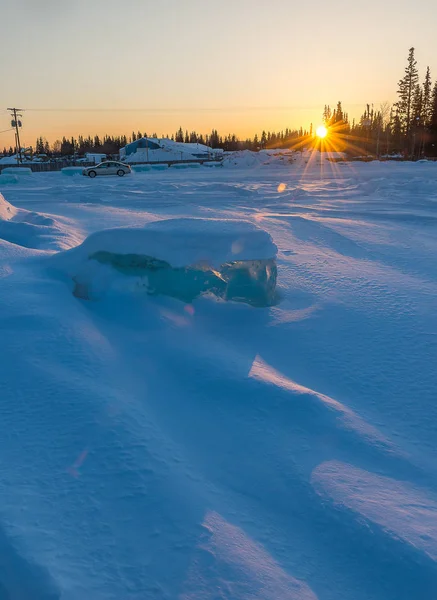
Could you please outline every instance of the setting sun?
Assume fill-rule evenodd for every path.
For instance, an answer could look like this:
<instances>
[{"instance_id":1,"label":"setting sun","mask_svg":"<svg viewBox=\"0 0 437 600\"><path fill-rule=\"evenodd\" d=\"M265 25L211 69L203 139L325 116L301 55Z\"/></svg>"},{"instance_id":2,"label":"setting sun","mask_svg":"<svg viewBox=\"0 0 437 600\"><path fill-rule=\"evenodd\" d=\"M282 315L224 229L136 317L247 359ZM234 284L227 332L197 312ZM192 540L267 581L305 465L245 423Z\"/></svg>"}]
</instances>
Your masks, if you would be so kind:
<instances>
[{"instance_id":1,"label":"setting sun","mask_svg":"<svg viewBox=\"0 0 437 600\"><path fill-rule=\"evenodd\" d=\"M317 128L316 133L317 137L321 138L325 138L327 136L328 132L327 128L324 126L322 125Z\"/></svg>"}]
</instances>

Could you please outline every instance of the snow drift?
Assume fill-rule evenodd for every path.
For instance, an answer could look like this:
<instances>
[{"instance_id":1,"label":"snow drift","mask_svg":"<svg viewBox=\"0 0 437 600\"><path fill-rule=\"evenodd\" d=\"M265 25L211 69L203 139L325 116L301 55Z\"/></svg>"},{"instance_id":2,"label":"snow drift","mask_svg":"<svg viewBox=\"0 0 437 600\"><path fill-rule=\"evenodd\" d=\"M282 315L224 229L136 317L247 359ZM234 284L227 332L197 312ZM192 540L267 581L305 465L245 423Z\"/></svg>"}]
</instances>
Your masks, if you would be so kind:
<instances>
[{"instance_id":1,"label":"snow drift","mask_svg":"<svg viewBox=\"0 0 437 600\"><path fill-rule=\"evenodd\" d=\"M268 233L249 222L211 219L170 219L149 223L142 229L125 228L106 230L93 234L79 247L53 257L51 262L54 267L67 273L75 283L74 295L87 299L96 299L110 289L144 289L150 294L165 294L189 302L201 294L210 292L223 299L241 301L260 306L274 303L277 276L275 258L278 250Z\"/></svg>"},{"instance_id":2,"label":"snow drift","mask_svg":"<svg viewBox=\"0 0 437 600\"><path fill-rule=\"evenodd\" d=\"M21 246L0 239L0 454L0 598L28 600L429 600L435 598L437 586L437 371L437 312L437 163L335 163L306 160L305 153L290 165L248 169L174 170L95 180L42 172L3 189L1 228L20 231ZM124 254L174 248L166 257L184 270L186 261L203 256L191 248L197 238L184 224L185 241L167 232L144 239L145 223L180 217L225 220L256 223L271 236L278 248L276 259L281 303L259 310L242 303L215 302L201 296L188 304L170 297L109 293L98 302L78 301L71 293L75 284L66 280L85 264L107 272L116 284L135 280L134 269L144 270L145 255ZM221 260L245 255L229 234L226 246L205 229L204 244L220 273ZM42 232L63 233L77 238L74 251L56 253ZM129 243L108 234L114 227L129 231ZM260 249L272 244L265 233L258 238ZM59 262L60 274L46 267ZM133 226L142 238L134 243ZM37 240L40 251L28 249ZM22 228L22 216L32 228Z\"/></svg>"},{"instance_id":3,"label":"snow drift","mask_svg":"<svg viewBox=\"0 0 437 600\"><path fill-rule=\"evenodd\" d=\"M81 238L67 226L48 215L14 207L0 194L0 239L16 245L31 248L45 250L65 250L77 245Z\"/></svg>"}]
</instances>

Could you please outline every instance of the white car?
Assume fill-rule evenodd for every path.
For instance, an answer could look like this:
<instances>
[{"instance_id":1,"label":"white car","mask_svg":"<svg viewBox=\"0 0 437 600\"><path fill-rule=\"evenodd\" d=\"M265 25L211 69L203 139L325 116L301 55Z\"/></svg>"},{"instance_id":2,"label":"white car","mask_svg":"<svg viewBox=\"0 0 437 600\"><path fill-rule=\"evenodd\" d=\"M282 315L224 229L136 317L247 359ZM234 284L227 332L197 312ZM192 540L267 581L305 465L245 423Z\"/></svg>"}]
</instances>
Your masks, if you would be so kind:
<instances>
[{"instance_id":1,"label":"white car","mask_svg":"<svg viewBox=\"0 0 437 600\"><path fill-rule=\"evenodd\" d=\"M98 175L117 175L121 177L127 174L131 173L131 169L129 165L124 164L120 162L112 161L106 161L94 166L83 169L82 173L84 176L88 176L92 178L96 177Z\"/></svg>"}]
</instances>

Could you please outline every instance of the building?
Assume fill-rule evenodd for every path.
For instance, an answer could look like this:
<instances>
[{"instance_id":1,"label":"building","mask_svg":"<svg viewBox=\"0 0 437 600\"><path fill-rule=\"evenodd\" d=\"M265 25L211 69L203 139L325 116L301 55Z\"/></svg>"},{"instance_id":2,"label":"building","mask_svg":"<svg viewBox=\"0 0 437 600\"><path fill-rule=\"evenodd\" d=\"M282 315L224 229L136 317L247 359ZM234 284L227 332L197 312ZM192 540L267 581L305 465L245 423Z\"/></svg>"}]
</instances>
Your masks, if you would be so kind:
<instances>
[{"instance_id":1,"label":"building","mask_svg":"<svg viewBox=\"0 0 437 600\"><path fill-rule=\"evenodd\" d=\"M154 162L186 161L205 160L220 160L223 156L223 150L219 149L214 149L202 144L192 143L175 142L169 139L147 138L143 137L131 143L120 149L120 160L127 163Z\"/></svg>"},{"instance_id":2,"label":"building","mask_svg":"<svg viewBox=\"0 0 437 600\"><path fill-rule=\"evenodd\" d=\"M85 158L86 162L95 163L93 164L98 164L106 160L107 156L106 154L102 153L89 153L89 152L85 154Z\"/></svg>"}]
</instances>

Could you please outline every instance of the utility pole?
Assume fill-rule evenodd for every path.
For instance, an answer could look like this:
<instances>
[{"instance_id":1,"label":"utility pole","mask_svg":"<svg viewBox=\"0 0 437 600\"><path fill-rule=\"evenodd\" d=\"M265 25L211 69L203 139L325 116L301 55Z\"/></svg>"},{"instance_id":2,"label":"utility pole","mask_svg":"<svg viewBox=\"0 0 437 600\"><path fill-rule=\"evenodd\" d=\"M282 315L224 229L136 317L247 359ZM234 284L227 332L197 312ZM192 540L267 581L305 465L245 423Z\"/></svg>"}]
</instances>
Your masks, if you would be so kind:
<instances>
[{"instance_id":1,"label":"utility pole","mask_svg":"<svg viewBox=\"0 0 437 600\"><path fill-rule=\"evenodd\" d=\"M19 120L22 116L23 109L15 108L7 108L8 111L11 111L11 115L13 118L11 122L12 127L15 127L16 133L16 147L17 165L22 161L21 152L21 145L19 135L19 130L22 126L21 120Z\"/></svg>"}]
</instances>

